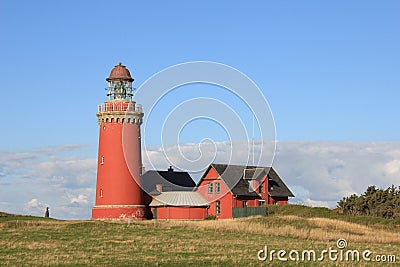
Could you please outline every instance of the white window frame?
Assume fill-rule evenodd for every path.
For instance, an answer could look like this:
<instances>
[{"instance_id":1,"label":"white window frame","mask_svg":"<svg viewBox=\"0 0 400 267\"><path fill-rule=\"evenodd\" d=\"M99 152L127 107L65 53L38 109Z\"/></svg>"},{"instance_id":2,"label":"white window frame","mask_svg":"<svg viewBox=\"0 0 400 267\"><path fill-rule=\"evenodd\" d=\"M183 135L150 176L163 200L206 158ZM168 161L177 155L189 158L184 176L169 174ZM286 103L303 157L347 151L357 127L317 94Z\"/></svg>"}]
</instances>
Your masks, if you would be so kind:
<instances>
[{"instance_id":1,"label":"white window frame","mask_svg":"<svg viewBox=\"0 0 400 267\"><path fill-rule=\"evenodd\" d=\"M217 182L215 184L215 193L218 194L220 193L220 184L221 183Z\"/></svg>"},{"instance_id":2,"label":"white window frame","mask_svg":"<svg viewBox=\"0 0 400 267\"><path fill-rule=\"evenodd\" d=\"M216 202L216 215L219 215L221 212L221 204L219 200L217 201Z\"/></svg>"},{"instance_id":3,"label":"white window frame","mask_svg":"<svg viewBox=\"0 0 400 267\"><path fill-rule=\"evenodd\" d=\"M208 193L211 194L213 193L213 185L214 184L210 183L208 185Z\"/></svg>"}]
</instances>

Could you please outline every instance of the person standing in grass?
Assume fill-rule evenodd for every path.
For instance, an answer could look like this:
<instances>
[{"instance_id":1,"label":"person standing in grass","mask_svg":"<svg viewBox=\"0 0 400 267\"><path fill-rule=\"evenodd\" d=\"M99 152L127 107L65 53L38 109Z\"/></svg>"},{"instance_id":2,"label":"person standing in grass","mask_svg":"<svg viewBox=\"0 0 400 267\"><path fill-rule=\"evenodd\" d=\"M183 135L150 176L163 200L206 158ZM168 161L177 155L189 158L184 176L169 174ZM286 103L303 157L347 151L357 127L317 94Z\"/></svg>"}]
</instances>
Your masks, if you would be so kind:
<instances>
[{"instance_id":1,"label":"person standing in grass","mask_svg":"<svg viewBox=\"0 0 400 267\"><path fill-rule=\"evenodd\" d=\"M49 207L47 207L46 210L45 214L45 218L49 218Z\"/></svg>"}]
</instances>

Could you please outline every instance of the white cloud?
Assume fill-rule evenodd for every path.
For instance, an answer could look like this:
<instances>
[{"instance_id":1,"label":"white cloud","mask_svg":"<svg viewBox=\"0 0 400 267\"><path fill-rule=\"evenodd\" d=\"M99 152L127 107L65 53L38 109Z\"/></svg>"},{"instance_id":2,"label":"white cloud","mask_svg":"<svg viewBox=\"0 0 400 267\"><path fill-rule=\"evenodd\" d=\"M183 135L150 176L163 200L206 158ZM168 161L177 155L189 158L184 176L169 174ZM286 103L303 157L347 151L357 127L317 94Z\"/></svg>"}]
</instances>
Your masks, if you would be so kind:
<instances>
[{"instance_id":1,"label":"white cloud","mask_svg":"<svg viewBox=\"0 0 400 267\"><path fill-rule=\"evenodd\" d=\"M303 203L307 205L334 207L339 200L354 193L362 193L370 185L386 188L393 184L400 185L400 162L399 158L400 142L334 142L312 141L283 141L278 143L274 161L272 165L285 182L292 190L296 197L290 201L294 203ZM233 161L229 156L230 143L224 142L219 142L215 144L217 150L216 155L207 155L207 157L215 157L215 161L221 163L244 164L251 163L251 154L249 158L248 146L245 142L235 146ZM185 170L190 170L187 163L179 154L179 150L175 148L167 148L168 152L175 151L172 158L168 153L169 161L166 160L162 150L158 148L152 149L149 157L143 156L144 166L150 166L154 161L157 169L166 169L171 163ZM187 144L181 146L181 151L185 152L185 157L189 157L191 152L194 158L199 155L197 145ZM255 153L260 152L260 141L256 141ZM201 176L202 172L192 173L193 178L197 179ZM195 168L204 170L208 165L204 164ZM264 150L271 151L273 147L270 143ZM259 165L270 165L261 161ZM199 164L203 162L198 160ZM257 153L256 162L258 157Z\"/></svg>"},{"instance_id":2,"label":"white cloud","mask_svg":"<svg viewBox=\"0 0 400 267\"><path fill-rule=\"evenodd\" d=\"M338 200L353 193L362 193L370 185L377 185L378 187L387 188L392 184L399 185L399 173L393 172L389 174L386 170L386 165L394 160L393 155L393 151L398 150L400 146L400 142L365 142L361 143L353 142L294 142L282 142L278 143L278 149L280 153L276 158L274 165L278 171L289 185L300 185L308 191L310 200L327 202L329 207L333 207ZM309 146L313 149L294 149L297 147L303 148Z\"/></svg>"},{"instance_id":3,"label":"white cloud","mask_svg":"<svg viewBox=\"0 0 400 267\"><path fill-rule=\"evenodd\" d=\"M79 203L86 204L90 202L87 200L87 196L80 194L79 193L78 197L76 197L72 199L71 198L71 203L76 203L81 204Z\"/></svg>"},{"instance_id":4,"label":"white cloud","mask_svg":"<svg viewBox=\"0 0 400 267\"><path fill-rule=\"evenodd\" d=\"M0 204L0 210L15 213L22 213L41 216L44 214L45 206L50 207L52 217L63 219L73 219L90 218L90 209L93 204L95 183L96 179L96 158L86 156L85 146L77 145L68 145L57 147L42 147L27 151L12 153L8 151L0 151L0 185L2 193L0 196L0 203L13 203L8 205Z\"/></svg>"},{"instance_id":5,"label":"white cloud","mask_svg":"<svg viewBox=\"0 0 400 267\"><path fill-rule=\"evenodd\" d=\"M386 167L385 171L386 169L387 174L391 175L396 174L400 177L400 160L393 160L389 162L385 165Z\"/></svg>"},{"instance_id":6,"label":"white cloud","mask_svg":"<svg viewBox=\"0 0 400 267\"><path fill-rule=\"evenodd\" d=\"M32 199L26 203L26 207L29 208L34 208L43 206L42 202L41 204L37 199Z\"/></svg>"},{"instance_id":7,"label":"white cloud","mask_svg":"<svg viewBox=\"0 0 400 267\"><path fill-rule=\"evenodd\" d=\"M69 202L72 204L77 204L79 205L84 204L88 204L89 202L87 198L88 198L88 196L84 194L79 194L76 196L70 195L66 196L69 198Z\"/></svg>"},{"instance_id":8,"label":"white cloud","mask_svg":"<svg viewBox=\"0 0 400 267\"><path fill-rule=\"evenodd\" d=\"M39 216L43 215L45 213L46 207L49 205L44 204L37 199L35 197L24 204L24 211L29 214Z\"/></svg>"},{"instance_id":9,"label":"white cloud","mask_svg":"<svg viewBox=\"0 0 400 267\"><path fill-rule=\"evenodd\" d=\"M277 143L277 149L273 166L278 173L296 196L291 202L309 205L334 207L339 200L354 193L361 194L371 184L385 189L393 184L398 186L400 182L400 142L331 142L309 141L285 141ZM89 219L94 201L96 174L96 152L92 152L92 156L84 155L85 146L73 145L69 146L43 148L20 152L0 151L0 210L12 213L22 213L43 216L46 206L50 207L50 216L62 219ZM168 161L160 147L148 148L148 157L143 153L143 162L147 169L151 169L150 160L156 169L167 169L170 164L187 170L199 169L199 172L190 173L196 181L202 175L210 160L220 163L232 163L239 164L252 163L246 142L236 143L233 151L228 142L219 142L212 144L207 142L202 144L187 144L180 146L187 159L196 160L191 162L181 157L176 146L167 148L169 157ZM255 152L262 150L258 140L255 144ZM272 151L272 145L268 144L264 150Z\"/></svg>"},{"instance_id":10,"label":"white cloud","mask_svg":"<svg viewBox=\"0 0 400 267\"><path fill-rule=\"evenodd\" d=\"M307 198L308 199L304 199L303 203L299 203L299 204L303 204L307 206L318 207L326 207L328 206L328 202L326 201L322 201L314 200Z\"/></svg>"}]
</instances>

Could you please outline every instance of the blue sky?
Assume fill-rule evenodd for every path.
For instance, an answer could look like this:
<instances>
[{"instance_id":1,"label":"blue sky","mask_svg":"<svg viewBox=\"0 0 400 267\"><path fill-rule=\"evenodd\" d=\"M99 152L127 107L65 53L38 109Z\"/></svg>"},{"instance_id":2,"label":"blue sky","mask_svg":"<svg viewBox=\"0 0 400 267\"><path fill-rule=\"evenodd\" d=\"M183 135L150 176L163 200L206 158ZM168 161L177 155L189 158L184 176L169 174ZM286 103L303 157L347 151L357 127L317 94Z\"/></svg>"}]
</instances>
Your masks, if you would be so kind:
<instances>
[{"instance_id":1,"label":"blue sky","mask_svg":"<svg viewBox=\"0 0 400 267\"><path fill-rule=\"evenodd\" d=\"M248 75L261 89L269 102L275 118L278 140L337 140L376 141L399 140L400 125L396 122L400 109L397 102L400 97L400 34L399 1L260 1L233 4L229 1L212 1L199 3L122 1L117 4L106 1L0 1L0 17L2 41L0 45L0 71L2 79L2 111L11 114L3 117L3 132L0 146L10 149L70 143L96 144L97 125L95 116L96 106L105 99L105 79L114 65L121 61L128 66L136 80L134 85L138 87L153 74L169 66L188 61L201 60L215 61L229 65Z\"/></svg>"},{"instance_id":2,"label":"blue sky","mask_svg":"<svg viewBox=\"0 0 400 267\"><path fill-rule=\"evenodd\" d=\"M342 142L398 142L400 129L398 118L400 111L400 29L400 1L256 1L235 3L231 1L202 1L198 3L179 1L9 1L0 0L0 65L2 112L0 151L5 155L0 170L0 178L20 179L18 184L10 184L7 190L16 189L27 175L38 175L37 171L9 173L12 168L21 165L5 164L13 159L30 160L32 155L39 162L63 160L79 160L89 177L95 170L95 164L89 160L97 157L98 129L96 115L97 105L105 100L106 78L114 65L121 61L131 70L137 88L154 74L170 66L184 62L202 60L219 62L236 68L251 78L259 87L269 102L275 121L278 140L295 143L299 140ZM223 142L226 136L218 125L205 121L196 121L182 132L182 142L197 142L211 133L217 142ZM192 85L190 97L200 95L233 102L246 121L248 109L231 96L211 86ZM83 191L78 182L59 192L67 192L65 199L76 200L91 205L92 192ZM172 107L180 98L172 94L165 99ZM149 136L152 145L159 146L159 136ZM387 164L398 158L396 151L387 158ZM33 204L39 205L40 196L32 196ZM23 210L19 207L4 206L9 210ZM92 188L92 178L83 188ZM46 152L48 148L54 148L56 155ZM344 192L358 192L359 188L351 188ZM0 202L11 202L0 197ZM396 161L393 171L397 175ZM198 131L205 127L209 132ZM54 178L60 175L48 174ZM51 199L41 202L51 203Z\"/></svg>"}]
</instances>

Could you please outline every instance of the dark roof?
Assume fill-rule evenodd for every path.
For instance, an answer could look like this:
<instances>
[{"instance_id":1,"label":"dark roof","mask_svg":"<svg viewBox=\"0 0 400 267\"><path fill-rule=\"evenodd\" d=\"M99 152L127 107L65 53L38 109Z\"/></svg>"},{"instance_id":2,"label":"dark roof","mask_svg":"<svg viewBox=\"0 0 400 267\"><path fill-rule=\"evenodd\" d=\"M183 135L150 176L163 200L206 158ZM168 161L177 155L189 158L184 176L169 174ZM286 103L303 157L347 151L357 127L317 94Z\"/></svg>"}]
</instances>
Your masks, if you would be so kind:
<instances>
[{"instance_id":1,"label":"dark roof","mask_svg":"<svg viewBox=\"0 0 400 267\"><path fill-rule=\"evenodd\" d=\"M273 169L272 167L246 166L240 165L212 164L210 166L204 175L207 173L210 168L214 168L216 172L220 175L221 179L225 182L228 187L235 196L246 197L259 197L258 193L253 191L248 181L252 179L260 180L268 174L269 182L269 195L273 196L288 197L292 197L294 196L278 175ZM203 176L200 181L205 177ZM271 191L271 185L273 189Z\"/></svg>"},{"instance_id":2,"label":"dark roof","mask_svg":"<svg viewBox=\"0 0 400 267\"><path fill-rule=\"evenodd\" d=\"M155 195L161 193L156 190L156 185L161 184L163 192L174 191L191 191L195 188L195 183L187 172L174 171L171 167L168 171L164 171L150 170L144 173L141 180L143 190L150 194L154 193Z\"/></svg>"},{"instance_id":3,"label":"dark roof","mask_svg":"<svg viewBox=\"0 0 400 267\"><path fill-rule=\"evenodd\" d=\"M275 171L272 167L269 169L268 178L268 192L270 196L275 197L273 196L280 197L294 197L293 193L290 190Z\"/></svg>"},{"instance_id":4,"label":"dark roof","mask_svg":"<svg viewBox=\"0 0 400 267\"><path fill-rule=\"evenodd\" d=\"M253 197L259 198L259 195L255 191L251 190L249 183L246 180L242 179L246 166L233 165L219 164L211 164L210 168L213 167L231 191L235 196L244 197L250 197L255 198Z\"/></svg>"}]
</instances>

